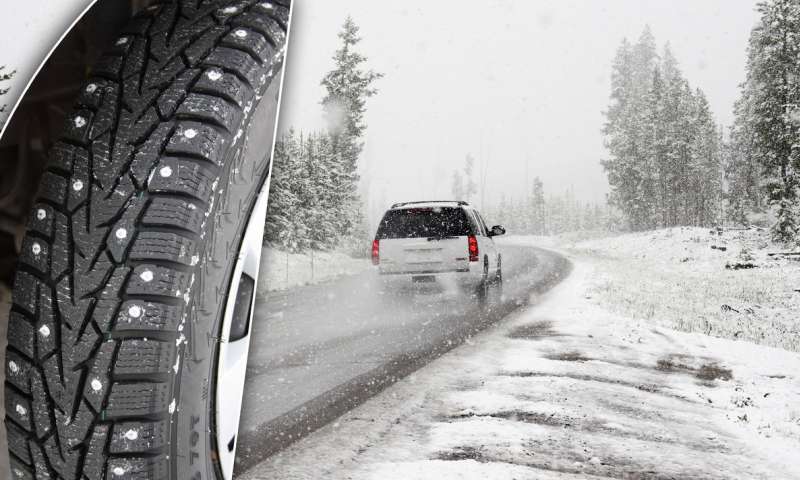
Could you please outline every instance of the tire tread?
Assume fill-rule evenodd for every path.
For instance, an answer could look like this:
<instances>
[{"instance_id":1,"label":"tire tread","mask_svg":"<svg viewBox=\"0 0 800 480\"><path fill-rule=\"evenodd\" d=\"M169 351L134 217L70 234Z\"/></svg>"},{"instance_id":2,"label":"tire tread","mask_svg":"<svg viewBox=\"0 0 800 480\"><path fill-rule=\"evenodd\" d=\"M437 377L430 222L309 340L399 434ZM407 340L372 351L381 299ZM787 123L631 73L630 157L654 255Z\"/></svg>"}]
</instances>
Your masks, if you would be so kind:
<instances>
[{"instance_id":1,"label":"tire tread","mask_svg":"<svg viewBox=\"0 0 800 480\"><path fill-rule=\"evenodd\" d=\"M272 81L272 67L281 65L289 12L289 2L273 2L270 10L255 0L178 0L154 4L135 15L90 73L54 147L32 211L15 281L6 360L5 401L12 479L172 479L170 462L175 394L187 343L181 329L191 313L191 293L199 266L218 181L258 92ZM247 28L245 38L231 32ZM237 7L234 14L223 13L230 5Z\"/></svg>"}]
</instances>

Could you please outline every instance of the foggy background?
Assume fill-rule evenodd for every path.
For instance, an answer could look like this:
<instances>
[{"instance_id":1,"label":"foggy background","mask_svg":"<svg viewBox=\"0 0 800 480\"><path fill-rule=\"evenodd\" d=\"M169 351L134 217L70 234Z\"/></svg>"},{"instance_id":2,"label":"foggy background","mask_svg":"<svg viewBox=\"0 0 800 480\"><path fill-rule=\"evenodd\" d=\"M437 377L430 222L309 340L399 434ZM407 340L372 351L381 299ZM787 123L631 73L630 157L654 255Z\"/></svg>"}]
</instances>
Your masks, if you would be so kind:
<instances>
[{"instance_id":1,"label":"foggy background","mask_svg":"<svg viewBox=\"0 0 800 480\"><path fill-rule=\"evenodd\" d=\"M361 158L362 192L371 225L392 201L450 198L452 171L463 166L467 153L475 157L477 175L488 164L486 204L496 203L503 192L508 197L520 196L535 175L542 178L547 192L560 193L571 188L578 200L603 203L608 186L600 161L605 155L601 130L609 100L611 63L623 36L634 42L649 24L660 48L668 41L687 78L706 93L718 123L730 126L739 83L743 81L747 39L756 20L755 1L729 0L664 2L627 0L597 2L556 0L467 2L450 0L424 4L359 0L323 2L295 0L290 48L281 115L281 130L291 126L305 131L325 128L320 101L324 92L318 81L332 66L331 56L338 45L337 33L348 13L362 30L358 50L368 58L365 66L386 75L376 83L379 93L367 101L365 150Z\"/></svg>"},{"instance_id":2,"label":"foggy background","mask_svg":"<svg viewBox=\"0 0 800 480\"><path fill-rule=\"evenodd\" d=\"M602 203L609 186L599 160L605 156L601 131L609 96L611 62L623 36L634 42L648 24L660 46L668 41L687 78L706 93L717 121L724 126L732 124L732 107L743 77L747 38L757 17L754 0L722 0L661 2L634 0L593 1L559 0L462 2L442 0L425 4L347 0L326 2L295 0L290 51L281 115L281 129L323 130L321 76L332 67L331 57L339 42L336 36L349 13L362 31L358 50L368 57L367 67L386 74L376 83L379 93L367 102L366 146L360 160L363 199L367 204L370 224L393 201L450 198L452 171L462 167L467 153L476 158L476 175L486 169L486 204L496 204L502 194L519 197L535 176L540 176L549 194L572 189L577 200ZM37 58L57 37L41 19L66 17L65 12L82 10L87 0L64 2L37 0L25 8L52 15L27 15L22 22L5 15L0 24L10 39L25 33L36 42L0 44L0 64L19 71L3 101L11 106L36 65L25 58Z\"/></svg>"}]
</instances>

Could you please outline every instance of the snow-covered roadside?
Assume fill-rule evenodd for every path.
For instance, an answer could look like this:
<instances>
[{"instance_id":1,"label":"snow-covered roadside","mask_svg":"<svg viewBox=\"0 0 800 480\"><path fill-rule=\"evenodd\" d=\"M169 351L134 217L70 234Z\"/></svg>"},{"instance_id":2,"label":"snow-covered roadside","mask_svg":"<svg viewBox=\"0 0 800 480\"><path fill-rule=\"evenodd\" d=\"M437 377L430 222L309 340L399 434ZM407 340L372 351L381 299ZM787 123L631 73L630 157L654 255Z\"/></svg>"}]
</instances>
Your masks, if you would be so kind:
<instances>
[{"instance_id":1,"label":"snow-covered roadside","mask_svg":"<svg viewBox=\"0 0 800 480\"><path fill-rule=\"evenodd\" d=\"M589 297L598 272L591 265L578 262L572 276L536 306L516 313L508 321L439 359L334 422L243 475L245 479L379 478L384 479L497 479L623 477L644 478L800 478L800 466L793 459L800 446L800 355L783 350L656 327L650 321L634 320L610 313Z\"/></svg>"},{"instance_id":2,"label":"snow-covered roadside","mask_svg":"<svg viewBox=\"0 0 800 480\"><path fill-rule=\"evenodd\" d=\"M341 252L324 252L318 251L295 254L268 247L263 247L259 274L258 295L264 297L269 291L284 290L292 287L328 281L340 276L358 274L371 267L369 259L354 258Z\"/></svg>"},{"instance_id":3,"label":"snow-covered roadside","mask_svg":"<svg viewBox=\"0 0 800 480\"><path fill-rule=\"evenodd\" d=\"M649 320L653 324L690 332L700 332L719 337L739 339L800 352L800 256L785 257L768 254L787 250L769 242L768 232L758 229L717 231L701 228L673 228L656 231L621 235L607 238L574 242L562 242L557 246L578 256L582 261L592 263L602 272L591 289L591 294L606 308L629 317Z\"/></svg>"}]
</instances>

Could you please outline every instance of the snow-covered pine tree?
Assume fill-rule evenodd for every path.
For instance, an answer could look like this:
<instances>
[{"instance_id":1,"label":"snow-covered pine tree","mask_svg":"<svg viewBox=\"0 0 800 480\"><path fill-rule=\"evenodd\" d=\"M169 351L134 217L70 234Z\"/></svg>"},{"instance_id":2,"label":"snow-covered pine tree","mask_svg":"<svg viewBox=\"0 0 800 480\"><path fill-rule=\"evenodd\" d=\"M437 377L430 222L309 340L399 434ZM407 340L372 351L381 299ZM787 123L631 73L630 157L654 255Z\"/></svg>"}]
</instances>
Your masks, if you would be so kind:
<instances>
[{"instance_id":1,"label":"snow-covered pine tree","mask_svg":"<svg viewBox=\"0 0 800 480\"><path fill-rule=\"evenodd\" d=\"M669 101L675 115L671 127L674 128L668 152L669 159L668 180L671 191L671 201L668 207L669 222L667 226L686 225L690 224L687 213L690 207L690 193L692 188L690 184L692 161L692 152L691 148L695 134L693 128L695 124L694 117L695 104L691 88L686 80L681 76L677 76L671 79L668 90Z\"/></svg>"},{"instance_id":2,"label":"snow-covered pine tree","mask_svg":"<svg viewBox=\"0 0 800 480\"><path fill-rule=\"evenodd\" d=\"M361 219L355 218L360 210L357 185L359 180L357 169L359 157L363 148L363 138L367 126L364 117L366 110L366 100L378 93L372 84L384 75L364 68L367 58L355 50L360 40L358 25L348 15L338 36L341 43L333 56L334 66L322 79L321 84L327 92L321 102L328 125L332 155L341 167L334 178L336 191L340 193L342 202L340 207L343 214L339 219L339 233L344 236L352 235L355 226L361 223Z\"/></svg>"},{"instance_id":3,"label":"snow-covered pine tree","mask_svg":"<svg viewBox=\"0 0 800 480\"><path fill-rule=\"evenodd\" d=\"M716 225L720 218L719 206L722 193L722 170L720 135L714 120L711 114L708 102L703 92L698 88L694 93L695 105L695 122L693 129L695 134L691 148L692 154L688 180L692 186L691 198L692 208L687 223L700 226Z\"/></svg>"},{"instance_id":4,"label":"snow-covered pine tree","mask_svg":"<svg viewBox=\"0 0 800 480\"><path fill-rule=\"evenodd\" d=\"M527 218L527 214L529 205L527 195L525 195L520 197L515 204L514 211L514 220L515 230L525 234L530 234L530 226Z\"/></svg>"},{"instance_id":5,"label":"snow-covered pine tree","mask_svg":"<svg viewBox=\"0 0 800 480\"><path fill-rule=\"evenodd\" d=\"M557 195L552 194L548 196L546 201L548 222L548 235L555 235L563 232L566 230L565 225L566 224L565 219L566 215L564 202L562 197Z\"/></svg>"},{"instance_id":6,"label":"snow-covered pine tree","mask_svg":"<svg viewBox=\"0 0 800 480\"><path fill-rule=\"evenodd\" d=\"M277 139L274 152L265 233L265 242L273 246L292 252L299 251L302 247L306 231L302 216L299 213L299 201L296 181L300 175L298 162L299 150L298 140L295 132L291 129Z\"/></svg>"},{"instance_id":7,"label":"snow-covered pine tree","mask_svg":"<svg viewBox=\"0 0 800 480\"><path fill-rule=\"evenodd\" d=\"M657 168L654 156L655 142L653 131L655 106L651 97L653 83L653 76L657 66L658 58L656 43L650 27L646 26L641 36L633 48L633 71L634 79L632 85L633 91L630 118L633 142L631 146L637 183L633 195L634 200L630 207L638 229L650 229L655 227L657 191Z\"/></svg>"},{"instance_id":8,"label":"snow-covered pine tree","mask_svg":"<svg viewBox=\"0 0 800 480\"><path fill-rule=\"evenodd\" d=\"M297 146L294 150L290 150L292 157L293 177L290 186L297 199L295 211L296 234L295 232L296 244L295 251L307 251L312 245L313 231L316 227L314 223L313 206L316 201L316 190L312 179L307 172L307 158L309 145L308 135L301 131L298 136Z\"/></svg>"},{"instance_id":9,"label":"snow-covered pine tree","mask_svg":"<svg viewBox=\"0 0 800 480\"><path fill-rule=\"evenodd\" d=\"M627 39L623 39L622 44L618 49L612 65L610 105L605 113L606 121L603 128L603 132L605 136L605 144L609 154L608 158L601 162L606 171L610 187L609 202L621 210L627 212L632 201L632 192L635 186L634 171L631 158L631 149L632 139L628 119L633 95L632 48Z\"/></svg>"},{"instance_id":10,"label":"snow-covered pine tree","mask_svg":"<svg viewBox=\"0 0 800 480\"><path fill-rule=\"evenodd\" d=\"M510 231L512 231L510 223L511 219L511 203L507 197L503 194L497 210L496 219L495 221L499 224L503 225Z\"/></svg>"},{"instance_id":11,"label":"snow-covered pine tree","mask_svg":"<svg viewBox=\"0 0 800 480\"><path fill-rule=\"evenodd\" d=\"M663 74L663 93L660 120L663 135L660 142L661 148L659 152L659 180L663 196L661 206L662 227L668 227L680 224L679 214L682 192L682 183L685 179L682 175L686 147L685 143L685 122L687 99L684 98L684 87L685 81L668 44L664 47L661 68Z\"/></svg>"},{"instance_id":12,"label":"snow-covered pine tree","mask_svg":"<svg viewBox=\"0 0 800 480\"><path fill-rule=\"evenodd\" d=\"M6 65L0 65L0 82L6 82L12 79L16 73L16 71L6 71ZM0 96L7 94L10 88L4 88L0 87ZM4 113L7 106L4 104L0 103L0 114ZM0 125L2 125L1 121Z\"/></svg>"},{"instance_id":13,"label":"snow-covered pine tree","mask_svg":"<svg viewBox=\"0 0 800 480\"><path fill-rule=\"evenodd\" d=\"M473 196L478 192L477 185L474 179L474 165L475 161L471 154L466 154L465 163L463 171L463 194L465 198L463 200L470 202Z\"/></svg>"},{"instance_id":14,"label":"snow-covered pine tree","mask_svg":"<svg viewBox=\"0 0 800 480\"><path fill-rule=\"evenodd\" d=\"M546 231L545 214L545 204L544 189L542 180L538 176L533 179L532 198L532 229L530 233L536 235L544 235Z\"/></svg>"},{"instance_id":15,"label":"snow-covered pine tree","mask_svg":"<svg viewBox=\"0 0 800 480\"><path fill-rule=\"evenodd\" d=\"M727 188L725 195L726 203L726 215L727 219L741 225L747 225L749 222L748 213L762 213L764 205L764 190L761 177L762 168L755 153L755 135L750 126L753 120L749 117L753 114L753 94L750 90L754 86L746 83L742 86L742 92L734 107L734 122L730 128L728 141L724 146L724 175Z\"/></svg>"},{"instance_id":16,"label":"snow-covered pine tree","mask_svg":"<svg viewBox=\"0 0 800 480\"><path fill-rule=\"evenodd\" d=\"M800 4L795 0L771 0L759 4L760 21L752 31L749 42L746 68L747 76L742 88L742 99L736 111L739 128L732 140L741 143L734 147L738 153L747 152L756 158L761 168L767 204L774 209L776 220L771 229L774 240L785 242L797 242L800 230L800 215L798 203L798 189L800 185L800 147L797 142L800 137L800 34Z\"/></svg>"},{"instance_id":17,"label":"snow-covered pine tree","mask_svg":"<svg viewBox=\"0 0 800 480\"><path fill-rule=\"evenodd\" d=\"M682 74L668 44L659 59L652 34L648 27L634 46L623 40L613 62L611 104L606 113L604 131L609 157L603 162L611 188L609 203L623 214L629 229L638 230L679 225L705 225L715 222L721 186L720 148L718 134L705 97L700 90L693 91Z\"/></svg>"},{"instance_id":18,"label":"snow-covered pine tree","mask_svg":"<svg viewBox=\"0 0 800 480\"><path fill-rule=\"evenodd\" d=\"M509 221L509 204L505 194L502 194L499 203L496 205L490 205L485 213L486 220L494 225L495 224L503 225L511 233ZM512 233L518 233L517 231Z\"/></svg>"},{"instance_id":19,"label":"snow-covered pine tree","mask_svg":"<svg viewBox=\"0 0 800 480\"><path fill-rule=\"evenodd\" d=\"M653 215L649 222L650 228L663 227L667 223L665 206L667 205L669 186L666 180L668 171L667 153L669 149L666 112L664 80L661 65L655 65L647 100L648 141L647 162L650 169L648 184L651 190L653 211Z\"/></svg>"},{"instance_id":20,"label":"snow-covered pine tree","mask_svg":"<svg viewBox=\"0 0 800 480\"><path fill-rule=\"evenodd\" d=\"M652 165L647 161L652 135L648 135L648 93L652 85L652 75L657 57L654 40L650 29L646 28L636 44L632 46L625 38L618 50L612 66L611 90L611 103L606 113L606 122L603 130L606 137L606 146L609 152L609 158L602 162L607 173L611 190L609 201L625 213L631 230L640 230L647 227L653 216L653 203L654 191Z\"/></svg>"},{"instance_id":21,"label":"snow-covered pine tree","mask_svg":"<svg viewBox=\"0 0 800 480\"><path fill-rule=\"evenodd\" d=\"M462 176L460 171L456 170L452 173L451 182L451 193L453 197L453 200L464 200L464 185Z\"/></svg>"},{"instance_id":22,"label":"snow-covered pine tree","mask_svg":"<svg viewBox=\"0 0 800 480\"><path fill-rule=\"evenodd\" d=\"M307 248L318 250L328 249L339 238L338 231L338 215L339 211L334 189L333 175L337 166L331 161L330 142L327 134L315 132L305 136L301 159L303 179L301 183L303 187L302 206L305 222L308 227Z\"/></svg>"}]
</instances>

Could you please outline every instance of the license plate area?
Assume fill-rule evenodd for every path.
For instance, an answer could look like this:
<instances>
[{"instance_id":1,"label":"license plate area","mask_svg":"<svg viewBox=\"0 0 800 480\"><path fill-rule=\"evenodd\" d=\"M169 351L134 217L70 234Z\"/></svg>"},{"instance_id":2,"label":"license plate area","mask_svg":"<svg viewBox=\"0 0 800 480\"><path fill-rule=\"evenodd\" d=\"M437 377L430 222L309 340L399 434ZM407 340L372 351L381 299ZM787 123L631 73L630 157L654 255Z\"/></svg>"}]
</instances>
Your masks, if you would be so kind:
<instances>
[{"instance_id":1,"label":"license plate area","mask_svg":"<svg viewBox=\"0 0 800 480\"><path fill-rule=\"evenodd\" d=\"M432 275L416 275L411 277L412 282L415 283L431 283L435 282L435 277Z\"/></svg>"},{"instance_id":2,"label":"license plate area","mask_svg":"<svg viewBox=\"0 0 800 480\"><path fill-rule=\"evenodd\" d=\"M442 249L410 249L406 251L405 262L409 264L416 264L439 263L442 261Z\"/></svg>"}]
</instances>

